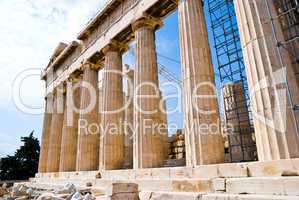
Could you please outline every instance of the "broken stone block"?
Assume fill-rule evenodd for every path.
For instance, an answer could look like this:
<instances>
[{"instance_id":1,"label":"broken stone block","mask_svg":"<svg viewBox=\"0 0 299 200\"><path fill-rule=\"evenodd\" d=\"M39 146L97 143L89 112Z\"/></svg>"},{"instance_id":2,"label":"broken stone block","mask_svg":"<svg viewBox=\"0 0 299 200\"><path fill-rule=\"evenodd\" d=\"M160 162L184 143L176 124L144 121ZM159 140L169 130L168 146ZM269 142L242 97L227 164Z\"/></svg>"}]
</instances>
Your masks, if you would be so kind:
<instances>
[{"instance_id":1,"label":"broken stone block","mask_svg":"<svg viewBox=\"0 0 299 200\"><path fill-rule=\"evenodd\" d=\"M78 192L77 192L72 196L71 200L82 200L83 199L82 195Z\"/></svg>"},{"instance_id":2,"label":"broken stone block","mask_svg":"<svg viewBox=\"0 0 299 200\"><path fill-rule=\"evenodd\" d=\"M88 193L88 194L85 195L83 199L84 200L95 200L95 199L92 195Z\"/></svg>"},{"instance_id":3,"label":"broken stone block","mask_svg":"<svg viewBox=\"0 0 299 200\"><path fill-rule=\"evenodd\" d=\"M26 190L27 195L30 197L32 196L34 192L32 188L30 188Z\"/></svg>"},{"instance_id":4,"label":"broken stone block","mask_svg":"<svg viewBox=\"0 0 299 200\"><path fill-rule=\"evenodd\" d=\"M0 197L2 197L8 193L8 191L6 189L2 188L0 188Z\"/></svg>"},{"instance_id":5,"label":"broken stone block","mask_svg":"<svg viewBox=\"0 0 299 200\"><path fill-rule=\"evenodd\" d=\"M111 200L139 200L139 196L138 193L118 193L120 194L116 194L112 195Z\"/></svg>"},{"instance_id":6,"label":"broken stone block","mask_svg":"<svg viewBox=\"0 0 299 200\"><path fill-rule=\"evenodd\" d=\"M53 196L55 195L51 193L47 193L43 194L36 199L39 200L64 200L66 199L57 196Z\"/></svg>"},{"instance_id":7,"label":"broken stone block","mask_svg":"<svg viewBox=\"0 0 299 200\"><path fill-rule=\"evenodd\" d=\"M28 187L23 184L19 184L15 185L12 189L12 197L16 197L23 196L27 195L26 191L28 190Z\"/></svg>"},{"instance_id":8,"label":"broken stone block","mask_svg":"<svg viewBox=\"0 0 299 200\"><path fill-rule=\"evenodd\" d=\"M76 186L75 188L74 184L69 183L67 184L63 187L63 188L55 190L54 193L57 194L72 194L76 192Z\"/></svg>"},{"instance_id":9,"label":"broken stone block","mask_svg":"<svg viewBox=\"0 0 299 200\"><path fill-rule=\"evenodd\" d=\"M21 196L23 197L19 197L14 200L29 200L31 199L27 196Z\"/></svg>"},{"instance_id":10,"label":"broken stone block","mask_svg":"<svg viewBox=\"0 0 299 200\"><path fill-rule=\"evenodd\" d=\"M295 171L286 170L282 172L282 176L299 176L299 172Z\"/></svg>"},{"instance_id":11,"label":"broken stone block","mask_svg":"<svg viewBox=\"0 0 299 200\"><path fill-rule=\"evenodd\" d=\"M113 194L120 193L124 193L128 192L131 193L138 192L138 185L134 183L114 183L113 186L113 191L112 189Z\"/></svg>"},{"instance_id":12,"label":"broken stone block","mask_svg":"<svg viewBox=\"0 0 299 200\"><path fill-rule=\"evenodd\" d=\"M8 186L7 183L5 183L2 185L2 189L7 189Z\"/></svg>"}]
</instances>

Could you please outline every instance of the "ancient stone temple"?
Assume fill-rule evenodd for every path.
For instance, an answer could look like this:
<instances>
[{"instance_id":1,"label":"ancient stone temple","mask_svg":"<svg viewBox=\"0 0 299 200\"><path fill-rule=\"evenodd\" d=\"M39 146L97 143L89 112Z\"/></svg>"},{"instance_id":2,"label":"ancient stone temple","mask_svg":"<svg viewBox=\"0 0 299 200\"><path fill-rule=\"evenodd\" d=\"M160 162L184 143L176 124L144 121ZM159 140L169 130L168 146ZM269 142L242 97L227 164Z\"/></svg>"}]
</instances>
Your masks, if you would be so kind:
<instances>
[{"instance_id":1,"label":"ancient stone temple","mask_svg":"<svg viewBox=\"0 0 299 200\"><path fill-rule=\"evenodd\" d=\"M60 44L55 51L49 64L42 74L42 78L46 83L46 105L39 166L39 173L28 183L41 188L65 184L70 182L79 187L85 187L100 190L99 199L201 199L209 200L224 199L299 199L299 159L299 137L297 123L297 114L293 109L299 102L299 93L293 65L287 51L280 52L275 42L285 37L279 23L271 21L268 15L270 11L277 14L273 0L234 0L249 88L252 116L247 113L247 103L242 86L238 83L225 84L222 91L225 105L230 111L226 116L233 129L231 143L238 145L245 143L256 146L257 156L239 146L233 152L236 158L232 163L225 163L224 131L219 127L222 127L215 87L215 76L209 42L203 0L110 0L80 33L75 41L69 44ZM163 27L163 20L172 12L178 12L178 24L180 41L184 126L178 137L168 137L166 105L162 100L163 96L159 88L159 66L157 62L155 31ZM122 57L132 43L136 44L134 69L123 65ZM275 82L278 74L286 74L287 84L281 79ZM277 38L272 33L273 22L276 28ZM248 135L240 135L240 129L247 130ZM253 116L254 130L249 128ZM241 163L241 161L254 161L258 155L258 161ZM240 114L239 121L234 118ZM112 187L112 193L106 192ZM284 87L286 92L280 93ZM172 152L177 149L181 152ZM162 130L155 128L161 126Z\"/></svg>"}]
</instances>

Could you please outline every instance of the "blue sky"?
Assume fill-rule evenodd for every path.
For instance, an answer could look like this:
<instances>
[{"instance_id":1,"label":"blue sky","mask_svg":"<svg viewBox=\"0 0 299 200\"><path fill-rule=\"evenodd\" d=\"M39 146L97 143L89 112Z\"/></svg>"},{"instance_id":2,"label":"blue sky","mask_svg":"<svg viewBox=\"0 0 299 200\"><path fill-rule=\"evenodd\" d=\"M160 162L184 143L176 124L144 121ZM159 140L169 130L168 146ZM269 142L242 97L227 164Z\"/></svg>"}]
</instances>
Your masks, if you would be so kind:
<instances>
[{"instance_id":1,"label":"blue sky","mask_svg":"<svg viewBox=\"0 0 299 200\"><path fill-rule=\"evenodd\" d=\"M77 33L81 30L88 21L105 2L104 0L88 0L88 2L81 0L0 0L0 7L0 66L1 72L0 87L0 157L8 154L12 154L20 144L20 137L27 135L33 130L35 131L35 136L40 139L42 123L42 115L31 115L25 114L18 110L14 104L12 97L13 89L12 85L15 78L19 73L26 69L35 68L41 69L45 67L54 49L60 41L69 42L76 38ZM157 52L162 55L178 61L180 60L178 28L177 19L177 12L166 18L164 27L157 32ZM21 90L22 99L27 104L39 107L43 105L44 88L44 84L40 79L38 75L24 80ZM180 66L177 62L171 61L161 56L158 56L158 62L166 66L168 70L180 77ZM182 113L176 113L168 116L170 122L175 122L182 128ZM177 102L173 101L168 103L169 109ZM133 62L127 55L125 62ZM161 78L162 83L164 78Z\"/></svg>"}]
</instances>

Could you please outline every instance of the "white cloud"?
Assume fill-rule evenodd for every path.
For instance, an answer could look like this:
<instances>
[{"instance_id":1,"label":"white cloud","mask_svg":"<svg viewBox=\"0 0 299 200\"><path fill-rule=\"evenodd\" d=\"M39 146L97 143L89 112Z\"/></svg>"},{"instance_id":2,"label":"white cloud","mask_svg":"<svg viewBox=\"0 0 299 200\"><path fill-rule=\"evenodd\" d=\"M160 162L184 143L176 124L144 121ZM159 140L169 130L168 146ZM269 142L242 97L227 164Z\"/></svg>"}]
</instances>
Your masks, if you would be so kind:
<instances>
[{"instance_id":1,"label":"white cloud","mask_svg":"<svg viewBox=\"0 0 299 200\"><path fill-rule=\"evenodd\" d=\"M5 109L12 106L10 99L12 82L17 74L27 68L41 68L45 67L54 49L60 41L68 42L74 39L87 22L107 0L91 0L87 1L79 0L2 0L0 3L0 25L1 23L0 36L1 40L0 45L0 67L1 71L0 88L0 108ZM29 78L23 88L26 94L25 98L31 103L42 102L42 94L37 90L42 90L43 86L42 81L37 81L37 77L31 80Z\"/></svg>"},{"instance_id":2,"label":"white cloud","mask_svg":"<svg viewBox=\"0 0 299 200\"><path fill-rule=\"evenodd\" d=\"M0 129L0 156L13 153L19 145L18 141L20 136L17 134L25 130L31 128L36 130L42 124L36 124L36 118L24 114L16 109L11 98L13 81L18 74L23 71L30 68L44 68L48 62L49 58L60 41L68 42L74 40L79 32L89 20L107 0L90 0L86 1L82 0L1 0L0 3L0 67L0 119L2 122ZM21 95L26 104L37 106L41 105L43 101L43 97L44 83L36 76L25 80L21 88ZM6 115L8 112L10 116L9 120ZM41 131L37 130L37 134Z\"/></svg>"}]
</instances>

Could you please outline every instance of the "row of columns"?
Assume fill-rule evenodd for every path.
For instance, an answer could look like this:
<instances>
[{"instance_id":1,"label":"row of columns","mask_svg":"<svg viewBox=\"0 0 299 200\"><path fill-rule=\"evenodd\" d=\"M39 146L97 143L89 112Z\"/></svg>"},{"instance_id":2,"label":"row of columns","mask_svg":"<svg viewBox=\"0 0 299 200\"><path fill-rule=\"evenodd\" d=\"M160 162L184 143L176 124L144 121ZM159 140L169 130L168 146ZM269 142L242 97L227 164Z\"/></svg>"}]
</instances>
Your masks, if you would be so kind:
<instances>
[{"instance_id":1,"label":"row of columns","mask_svg":"<svg viewBox=\"0 0 299 200\"><path fill-rule=\"evenodd\" d=\"M275 40L271 31L271 23L266 15L268 6L267 1L251 0L235 0L236 9L250 88L250 92L254 91L255 85L263 89L252 93L251 99L254 116L258 154L260 160L269 160L298 157L299 142L292 116L291 106L288 101L284 102L279 95L279 87L266 88L262 86L263 79L269 77L273 78L278 70L282 69L279 57L279 52L276 47ZM220 125L215 86L214 75L202 2L198 0L182 0L179 4L179 22L183 88L183 100L187 166L220 163L224 161L224 151L222 135L219 128L211 133L210 129L202 128L201 125ZM65 115L58 112L63 106L63 95L59 95L59 89L53 96L46 99L46 109L54 111L46 114L44 118L43 140L40 161L40 172L69 171L67 170L89 171L99 169L120 169L124 163L125 148L130 148L128 142L124 137L123 130L117 130L118 134L93 135L88 134L81 130L65 127ZM136 59L136 66L134 78L134 86L151 83L136 90L134 97L134 104L145 112L134 110L133 124L136 129L133 139L133 164L135 169L157 167L162 166L165 155L164 137L156 133L155 129L150 130L144 128L146 122L153 124L158 124L164 121L159 112L151 113L145 111L159 110L160 95L154 96L158 93L150 85L159 86L158 78L157 59L155 41L155 30L162 25L161 21L150 17L144 17L135 22L132 26L137 44ZM85 119L89 123L101 123L108 133L110 129L109 124L118 124L124 116L123 112L110 112L116 110L124 104L124 98L122 90L122 77L108 72L112 70L122 72L122 54L126 48L122 44L111 42L103 51L105 57L104 68L103 91L101 108L104 114L98 117L98 105L89 113L81 113L73 118ZM92 64L84 65L83 74L83 82L88 83L96 88L98 83L98 73ZM292 69L289 66L286 70L293 97L297 103L299 93ZM89 91L82 86L80 98L80 108L86 107L90 101ZM265 126L265 121L269 121L274 127ZM286 67L289 63L287 56L284 52L282 56L287 59ZM150 95L152 98L139 98L143 95ZM268 118L261 121L258 115ZM270 8L274 13L273 3L270 3ZM282 110L286 107L286 116L284 116ZM282 31L278 30L278 36L282 36ZM287 120L285 127L280 123ZM203 96L206 98L194 98L194 96ZM73 155L76 151L76 158L68 155ZM131 160L126 165L132 165ZM66 161L69 157L73 161ZM52 97L54 102L51 106ZM94 104L99 105L99 101ZM65 141L67 137L69 141Z\"/></svg>"},{"instance_id":2,"label":"row of columns","mask_svg":"<svg viewBox=\"0 0 299 200\"><path fill-rule=\"evenodd\" d=\"M180 2L179 8L180 34L182 57L185 123L187 162L188 167L202 164L221 163L224 159L224 150L221 132L212 133L204 132L198 127L203 123L220 125L216 99L214 76L205 21L203 13L202 2L197 0L186 0ZM134 22L132 26L137 44L136 57L136 67L134 77L134 87L144 84L134 95L134 106L144 111L134 110L133 125L136 131L133 138L133 164L135 169L142 168L161 167L167 154L166 136L158 134L156 129L147 129L143 126L159 124L168 120L162 115L159 109L160 96L153 86L159 87L157 60L155 41L155 30L163 25L160 20L146 16ZM66 127L64 115L57 112L56 102L64 99L54 95L54 104L53 113L45 115L42 147L39 172L72 171L72 170L87 171L99 169L120 169L124 163L124 149L129 147L130 143L124 137L121 130L117 130L118 134L105 134L100 137L96 134L89 134L75 127ZM120 108L124 102L122 87L122 77L108 72L112 70L122 72L122 54L126 48L118 43L112 42L101 51L105 54L104 70L108 73L104 73L103 84L103 94L101 110L105 113L98 118L98 105L90 112L73 116L74 119L83 119L89 123L98 123L101 119L101 125L109 131L109 125L119 123L124 116L124 112L109 112ZM83 82L97 88L98 74L92 64L86 64L83 70ZM209 82L212 87L205 87L197 90L197 95L205 95L212 96L212 98L196 101L197 110L193 108L192 93L201 82ZM90 101L89 91L82 86L80 98L80 108L85 108ZM139 98L143 95L150 95L152 98ZM132 165L131 157L126 165ZM214 111L207 114L199 111L203 111ZM78 100L78 93L72 97ZM51 124L51 129L46 128ZM155 110L158 112L146 112ZM47 108L49 103L47 98Z\"/></svg>"}]
</instances>

